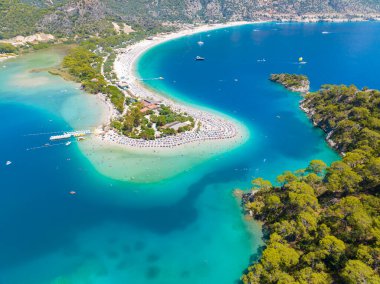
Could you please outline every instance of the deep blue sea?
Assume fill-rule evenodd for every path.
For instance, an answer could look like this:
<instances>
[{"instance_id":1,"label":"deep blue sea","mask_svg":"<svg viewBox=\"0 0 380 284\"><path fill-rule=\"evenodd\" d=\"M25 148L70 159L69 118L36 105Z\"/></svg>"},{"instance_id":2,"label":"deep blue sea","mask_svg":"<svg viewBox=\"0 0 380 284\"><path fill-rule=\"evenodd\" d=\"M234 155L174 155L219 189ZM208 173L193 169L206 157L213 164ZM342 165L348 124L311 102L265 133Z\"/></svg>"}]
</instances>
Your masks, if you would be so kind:
<instances>
[{"instance_id":1,"label":"deep blue sea","mask_svg":"<svg viewBox=\"0 0 380 284\"><path fill-rule=\"evenodd\" d=\"M251 178L261 176L272 180L285 170L294 170L305 167L310 160L318 158L330 163L339 158L325 143L323 133L313 127L298 106L301 97L268 81L269 74L279 72L301 73L308 75L314 90L324 83L355 84L360 87L380 88L377 71L380 66L380 23L308 24L284 24L268 23L217 30L187 37L162 44L147 52L138 62L138 72L142 78L166 77L164 81L145 81L149 86L185 102L220 111L244 123L250 131L250 139L245 145L170 179L150 184L133 184L108 178L97 172L87 157L83 155L75 143L69 147L62 145L34 149L47 143L48 135L28 135L71 129L80 125L85 127L96 123L98 107L94 99L78 90L78 86L45 73L30 73L30 69L56 65L61 57L54 51L42 51L0 64L0 130L1 136L0 159L0 284L90 283L235 283L246 266L254 259L257 248L261 245L260 225L246 223L242 218L238 203L231 194L235 187L249 188ZM204 62L193 61L196 55L206 57ZM308 64L296 64L301 55ZM202 47L197 44L200 39L205 43ZM13 161L10 166L4 165L7 160ZM76 195L69 195L70 190L77 191Z\"/></svg>"}]
</instances>

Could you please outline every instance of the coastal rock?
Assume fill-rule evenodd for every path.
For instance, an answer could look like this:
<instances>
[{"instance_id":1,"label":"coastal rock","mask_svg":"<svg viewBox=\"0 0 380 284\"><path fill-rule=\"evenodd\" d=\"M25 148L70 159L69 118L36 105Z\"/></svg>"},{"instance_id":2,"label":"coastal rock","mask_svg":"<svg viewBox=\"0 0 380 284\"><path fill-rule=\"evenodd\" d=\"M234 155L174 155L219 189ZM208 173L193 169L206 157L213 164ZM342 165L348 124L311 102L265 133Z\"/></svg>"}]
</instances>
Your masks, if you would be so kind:
<instances>
[{"instance_id":1,"label":"coastal rock","mask_svg":"<svg viewBox=\"0 0 380 284\"><path fill-rule=\"evenodd\" d=\"M248 193L243 193L241 198L242 200L242 205L243 205L249 202L253 202L254 200L254 192L246 192Z\"/></svg>"}]
</instances>

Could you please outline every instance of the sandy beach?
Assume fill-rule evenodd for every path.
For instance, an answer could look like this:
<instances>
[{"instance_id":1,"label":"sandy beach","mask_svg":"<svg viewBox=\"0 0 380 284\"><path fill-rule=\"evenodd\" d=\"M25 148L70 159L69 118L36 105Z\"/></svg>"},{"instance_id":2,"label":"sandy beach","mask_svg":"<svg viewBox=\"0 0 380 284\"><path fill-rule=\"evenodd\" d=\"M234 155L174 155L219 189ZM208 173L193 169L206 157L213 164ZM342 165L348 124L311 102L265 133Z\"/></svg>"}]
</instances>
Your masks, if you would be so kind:
<instances>
[{"instance_id":1,"label":"sandy beach","mask_svg":"<svg viewBox=\"0 0 380 284\"><path fill-rule=\"evenodd\" d=\"M126 180L137 183L159 182L203 165L207 168L213 163L218 163L221 154L228 152L245 143L249 138L249 130L242 124L232 118L214 111L210 111L184 104L180 104L169 98L150 90L139 81L135 74L135 64L140 56L147 50L160 43L176 38L204 31L237 25L248 24L243 22L220 25L209 25L183 30L179 32L155 37L151 40L145 40L121 50L114 64L114 68L119 78L128 82L131 91L138 97L159 101L181 112L186 112L202 123L202 128L198 131L194 130L177 135L160 138L149 141L133 139L120 135L113 130L109 128L109 120L117 115L112 104L102 95L98 95L98 102L104 105L103 112L104 121L102 126L106 131L98 135L93 135L86 140L78 144L82 152L89 158L96 169L105 175L118 180ZM211 163L203 163L208 160Z\"/></svg>"},{"instance_id":2,"label":"sandy beach","mask_svg":"<svg viewBox=\"0 0 380 284\"><path fill-rule=\"evenodd\" d=\"M9 59L17 57L16 55L9 55L1 56L0 54L0 62L2 62Z\"/></svg>"},{"instance_id":3,"label":"sandy beach","mask_svg":"<svg viewBox=\"0 0 380 284\"><path fill-rule=\"evenodd\" d=\"M137 77L135 73L135 65L139 57L149 49L161 43L181 37L201 32L235 26L249 24L248 22L233 22L235 23L208 25L204 25L196 27L189 27L178 32L158 35L152 38L146 39L124 49L118 50L118 55L114 63L114 70L120 81L126 82L129 87L129 91L138 98L159 102L171 107L174 111L182 113L187 113L195 119L196 125L201 124L200 128L194 128L193 130L173 136L162 137L152 141L137 139L133 139L120 135L114 130L108 130L100 136L103 141L108 143L121 145L126 148L133 149L138 149L144 152L152 152L153 149L163 153L163 149L179 148L177 147L188 148L183 146L189 144L194 144L194 147L199 147L200 143L207 141L214 141L210 144L223 144L228 145L228 148L235 147L247 139L248 133L244 126L233 120L225 116L210 111L201 110L195 107L176 102L170 98L162 95L147 88ZM115 117L115 111L110 117Z\"/></svg>"}]
</instances>

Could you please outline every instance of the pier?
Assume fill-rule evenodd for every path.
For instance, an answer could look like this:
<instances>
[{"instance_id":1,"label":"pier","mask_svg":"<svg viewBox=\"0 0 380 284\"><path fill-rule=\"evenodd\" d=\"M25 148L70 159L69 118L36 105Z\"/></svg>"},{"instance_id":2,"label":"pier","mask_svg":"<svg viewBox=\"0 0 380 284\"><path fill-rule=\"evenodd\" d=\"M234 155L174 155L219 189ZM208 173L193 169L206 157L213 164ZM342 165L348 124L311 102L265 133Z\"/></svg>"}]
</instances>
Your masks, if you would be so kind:
<instances>
[{"instance_id":1,"label":"pier","mask_svg":"<svg viewBox=\"0 0 380 284\"><path fill-rule=\"evenodd\" d=\"M49 140L52 141L66 139L68 139L72 137L82 137L91 134L91 131L89 130L81 130L77 131L65 132L63 134L59 135L50 136Z\"/></svg>"}]
</instances>

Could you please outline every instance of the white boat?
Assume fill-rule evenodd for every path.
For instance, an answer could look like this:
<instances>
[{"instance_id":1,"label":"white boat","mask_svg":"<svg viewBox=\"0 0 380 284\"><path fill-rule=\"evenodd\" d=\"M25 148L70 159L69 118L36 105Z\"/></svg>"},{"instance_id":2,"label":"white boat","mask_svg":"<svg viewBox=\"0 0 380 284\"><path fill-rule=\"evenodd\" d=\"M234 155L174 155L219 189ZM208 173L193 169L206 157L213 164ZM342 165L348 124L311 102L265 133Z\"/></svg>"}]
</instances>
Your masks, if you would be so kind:
<instances>
[{"instance_id":1,"label":"white boat","mask_svg":"<svg viewBox=\"0 0 380 284\"><path fill-rule=\"evenodd\" d=\"M198 61L203 61L206 59L200 56L196 56L195 60Z\"/></svg>"},{"instance_id":2,"label":"white boat","mask_svg":"<svg viewBox=\"0 0 380 284\"><path fill-rule=\"evenodd\" d=\"M262 59L258 59L257 62L266 62L266 59L264 58Z\"/></svg>"},{"instance_id":3,"label":"white boat","mask_svg":"<svg viewBox=\"0 0 380 284\"><path fill-rule=\"evenodd\" d=\"M202 41L198 41L197 43L199 46L203 46L204 44L204 42Z\"/></svg>"},{"instance_id":4,"label":"white boat","mask_svg":"<svg viewBox=\"0 0 380 284\"><path fill-rule=\"evenodd\" d=\"M69 141L64 144L67 146L69 146L71 143L71 141Z\"/></svg>"},{"instance_id":5,"label":"white boat","mask_svg":"<svg viewBox=\"0 0 380 284\"><path fill-rule=\"evenodd\" d=\"M6 166L11 165L13 163L10 161L6 161Z\"/></svg>"}]
</instances>

